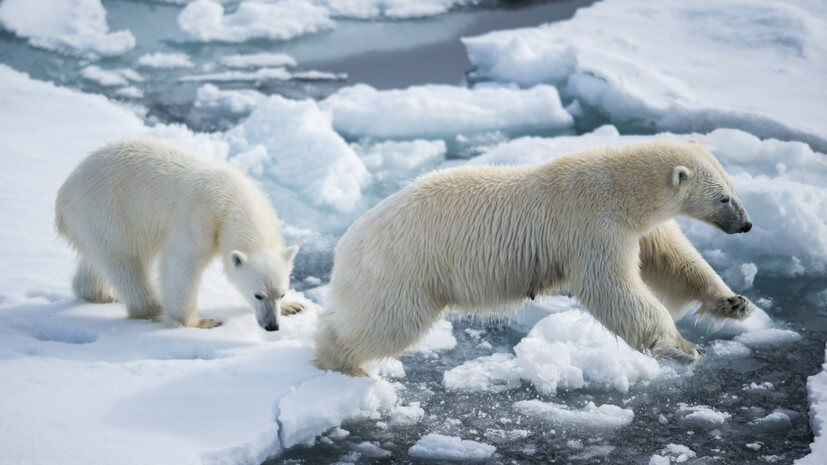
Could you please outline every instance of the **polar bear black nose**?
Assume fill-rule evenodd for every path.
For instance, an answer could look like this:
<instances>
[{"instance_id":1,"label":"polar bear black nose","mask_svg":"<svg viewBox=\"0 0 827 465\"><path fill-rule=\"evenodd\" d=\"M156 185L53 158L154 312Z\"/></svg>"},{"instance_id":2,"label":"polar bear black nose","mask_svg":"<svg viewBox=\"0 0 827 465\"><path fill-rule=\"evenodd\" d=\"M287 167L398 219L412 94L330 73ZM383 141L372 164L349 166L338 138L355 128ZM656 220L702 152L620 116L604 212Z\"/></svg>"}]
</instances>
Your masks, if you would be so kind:
<instances>
[{"instance_id":1,"label":"polar bear black nose","mask_svg":"<svg viewBox=\"0 0 827 465\"><path fill-rule=\"evenodd\" d=\"M752 227L752 223L747 221L741 229L741 233L745 233L750 231Z\"/></svg>"},{"instance_id":2,"label":"polar bear black nose","mask_svg":"<svg viewBox=\"0 0 827 465\"><path fill-rule=\"evenodd\" d=\"M269 323L265 326L265 330L270 332L279 330L279 325L276 323Z\"/></svg>"}]
</instances>

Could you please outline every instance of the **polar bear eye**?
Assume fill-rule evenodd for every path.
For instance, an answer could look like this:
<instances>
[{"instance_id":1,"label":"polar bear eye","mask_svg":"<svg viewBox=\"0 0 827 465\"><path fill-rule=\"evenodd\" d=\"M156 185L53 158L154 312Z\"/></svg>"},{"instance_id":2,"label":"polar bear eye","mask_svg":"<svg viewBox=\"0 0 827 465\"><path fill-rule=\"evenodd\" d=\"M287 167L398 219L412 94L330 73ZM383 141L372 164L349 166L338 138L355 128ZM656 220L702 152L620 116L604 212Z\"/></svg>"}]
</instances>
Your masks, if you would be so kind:
<instances>
[{"instance_id":1,"label":"polar bear eye","mask_svg":"<svg viewBox=\"0 0 827 465\"><path fill-rule=\"evenodd\" d=\"M721 202L721 203L725 204L730 202L730 198L729 196L725 196L720 200Z\"/></svg>"},{"instance_id":2,"label":"polar bear eye","mask_svg":"<svg viewBox=\"0 0 827 465\"><path fill-rule=\"evenodd\" d=\"M285 293L282 293L279 297L279 299L283 299L285 297Z\"/></svg>"},{"instance_id":3,"label":"polar bear eye","mask_svg":"<svg viewBox=\"0 0 827 465\"><path fill-rule=\"evenodd\" d=\"M261 294L261 293L257 293L253 295L258 300L264 300L264 295Z\"/></svg>"}]
</instances>

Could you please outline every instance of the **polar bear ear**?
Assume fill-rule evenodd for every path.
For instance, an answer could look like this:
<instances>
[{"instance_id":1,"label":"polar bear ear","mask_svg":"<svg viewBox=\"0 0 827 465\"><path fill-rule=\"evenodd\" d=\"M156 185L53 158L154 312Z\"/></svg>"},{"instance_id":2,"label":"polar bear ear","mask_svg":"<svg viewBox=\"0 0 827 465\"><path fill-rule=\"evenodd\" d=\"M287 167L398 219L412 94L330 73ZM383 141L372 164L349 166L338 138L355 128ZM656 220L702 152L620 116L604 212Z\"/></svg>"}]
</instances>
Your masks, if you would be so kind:
<instances>
[{"instance_id":1,"label":"polar bear ear","mask_svg":"<svg viewBox=\"0 0 827 465\"><path fill-rule=\"evenodd\" d=\"M291 263L295 257L299 249L299 245L293 245L288 247L283 250L283 257L286 262Z\"/></svg>"},{"instance_id":2,"label":"polar bear ear","mask_svg":"<svg viewBox=\"0 0 827 465\"><path fill-rule=\"evenodd\" d=\"M237 250L230 251L230 260L234 267L238 268L247 263L247 257L244 253Z\"/></svg>"},{"instance_id":3,"label":"polar bear ear","mask_svg":"<svg viewBox=\"0 0 827 465\"><path fill-rule=\"evenodd\" d=\"M673 170L672 179L672 183L674 187L678 187L682 183L689 179L691 172L689 169L684 166L676 166Z\"/></svg>"}]
</instances>

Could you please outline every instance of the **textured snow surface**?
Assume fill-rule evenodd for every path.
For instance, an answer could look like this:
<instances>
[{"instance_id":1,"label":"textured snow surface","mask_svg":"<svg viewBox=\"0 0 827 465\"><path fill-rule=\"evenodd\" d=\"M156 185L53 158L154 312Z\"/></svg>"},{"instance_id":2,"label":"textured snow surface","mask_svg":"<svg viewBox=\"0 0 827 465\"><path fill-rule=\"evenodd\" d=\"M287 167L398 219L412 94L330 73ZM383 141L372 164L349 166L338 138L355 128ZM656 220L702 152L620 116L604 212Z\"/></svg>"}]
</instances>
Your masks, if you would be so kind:
<instances>
[{"instance_id":1,"label":"textured snow surface","mask_svg":"<svg viewBox=\"0 0 827 465\"><path fill-rule=\"evenodd\" d=\"M646 0L606 0L579 10L571 20L530 28L501 31L464 39L470 60L477 68L476 77L529 86L547 82L558 86L565 97L576 101L582 110L598 112L617 125L659 130L706 131L717 126L747 129L763 137L793 138L808 141L823 151L827 150L827 108L816 103L827 100L827 86L814 85L813 78L827 72L827 4L818 0L799 0L791 2L768 2L761 0L740 0L727 2L666 0L654 5Z\"/></svg>"},{"instance_id":2,"label":"textured snow surface","mask_svg":"<svg viewBox=\"0 0 827 465\"><path fill-rule=\"evenodd\" d=\"M140 66L152 68L189 68L194 66L189 57L189 56L183 53L151 53L142 55L137 61Z\"/></svg>"},{"instance_id":3,"label":"textured snow surface","mask_svg":"<svg viewBox=\"0 0 827 465\"><path fill-rule=\"evenodd\" d=\"M473 89L443 85L414 86L405 89L377 90L367 85L361 84L342 89L321 102L322 107L332 112L335 129L347 137L424 138L455 137L458 133L466 135L497 130L512 133L542 130L547 131L567 129L572 125L572 118L562 107L556 89L550 86L539 86L525 90L502 87L480 87Z\"/></svg>"},{"instance_id":4,"label":"textured snow surface","mask_svg":"<svg viewBox=\"0 0 827 465\"><path fill-rule=\"evenodd\" d=\"M317 307L295 292L287 295L308 305L308 312L287 318L281 331L267 334L259 329L250 310L226 280L217 262L206 271L199 295L200 311L225 323L212 331L166 327L161 324L127 319L121 304L93 305L76 302L68 289L75 261L71 250L53 233L53 204L57 188L82 157L108 140L143 132L172 139L211 156L226 157L226 143L173 126L147 128L131 113L99 96L83 94L35 81L0 64L0 100L9 111L0 114L0 150L15 161L0 172L0 213L12 223L0 230L0 369L4 395L0 397L0 448L7 463L51 464L56 463L182 464L219 463L258 463L285 447L310 441L347 418L373 416L394 406L396 397L393 388L384 381L352 378L315 369L310 363ZM50 137L41 137L42 127L49 127Z\"/></svg>"},{"instance_id":5,"label":"textured snow surface","mask_svg":"<svg viewBox=\"0 0 827 465\"><path fill-rule=\"evenodd\" d=\"M90 58L107 57L121 55L135 46L135 38L129 30L110 32L106 19L106 12L100 0L4 0L0 5L0 26L28 40L31 45L56 51L83 55Z\"/></svg>"},{"instance_id":6,"label":"textured snow surface","mask_svg":"<svg viewBox=\"0 0 827 465\"><path fill-rule=\"evenodd\" d=\"M821 372L809 377L807 381L807 386L810 409L809 415L810 423L814 436L814 440L810 447L812 452L808 455L796 461L796 465L818 465L823 464L827 455L827 361L822 366L823 370ZM827 348L825 348L825 360L827 360Z\"/></svg>"},{"instance_id":7,"label":"textured snow surface","mask_svg":"<svg viewBox=\"0 0 827 465\"><path fill-rule=\"evenodd\" d=\"M412 457L420 459L470 461L484 460L490 457L497 450L494 446L470 440L462 440L461 438L432 433L425 436L419 440L409 449L408 454Z\"/></svg>"},{"instance_id":8,"label":"textured snow surface","mask_svg":"<svg viewBox=\"0 0 827 465\"><path fill-rule=\"evenodd\" d=\"M514 402L514 408L525 415L534 417L565 428L588 429L617 428L631 423L634 417L634 412L630 409L624 409L614 405L605 404L598 407L594 403L590 402L581 409L575 410L566 405L549 402L544 402L537 399Z\"/></svg>"},{"instance_id":9,"label":"textured snow surface","mask_svg":"<svg viewBox=\"0 0 827 465\"><path fill-rule=\"evenodd\" d=\"M296 0L286 0L273 3L253 1L246 1L239 4L237 10L231 13L226 13L222 4L212 0L197 0L185 6L178 18L178 25L190 40L201 41L242 42L253 39L287 40L307 34L319 32L333 28L335 23L330 19L327 10L304 1Z\"/></svg>"}]
</instances>

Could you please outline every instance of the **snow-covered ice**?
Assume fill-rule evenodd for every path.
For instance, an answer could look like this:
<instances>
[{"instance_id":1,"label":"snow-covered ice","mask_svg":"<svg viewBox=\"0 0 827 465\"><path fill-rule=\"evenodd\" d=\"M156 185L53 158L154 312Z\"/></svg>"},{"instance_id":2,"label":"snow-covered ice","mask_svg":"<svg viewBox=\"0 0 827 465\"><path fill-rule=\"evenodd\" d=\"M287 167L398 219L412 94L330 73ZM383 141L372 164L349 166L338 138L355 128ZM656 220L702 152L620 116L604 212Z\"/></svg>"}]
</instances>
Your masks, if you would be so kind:
<instances>
[{"instance_id":1,"label":"snow-covered ice","mask_svg":"<svg viewBox=\"0 0 827 465\"><path fill-rule=\"evenodd\" d=\"M585 429L592 429L617 428L631 423L634 418L634 412L630 409L624 409L615 405L605 404L597 406L592 402L587 403L582 409L575 410L566 405L534 399L534 400L519 401L514 403L514 408L525 415L540 419L554 425L558 425L564 428Z\"/></svg>"},{"instance_id":2,"label":"snow-covered ice","mask_svg":"<svg viewBox=\"0 0 827 465\"><path fill-rule=\"evenodd\" d=\"M104 69L96 65L90 65L85 67L81 71L81 76L85 79L96 83L105 87L116 87L129 85L130 81L134 81L138 82L142 81L142 77L136 72L130 69Z\"/></svg>"},{"instance_id":3,"label":"snow-covered ice","mask_svg":"<svg viewBox=\"0 0 827 465\"><path fill-rule=\"evenodd\" d=\"M254 54L240 54L223 56L220 61L222 65L232 68L246 68L269 67L293 67L297 65L297 61L290 55L279 53L256 53Z\"/></svg>"},{"instance_id":4,"label":"snow-covered ice","mask_svg":"<svg viewBox=\"0 0 827 465\"><path fill-rule=\"evenodd\" d=\"M658 131L707 131L717 126L746 129L760 136L804 140L822 151L827 150L827 108L816 103L827 100L827 86L816 85L813 79L827 70L827 6L816 0L769 3L759 0L741 0L733 2L667 0L654 5L645 0L607 0L579 10L571 20L536 27L495 32L463 39L477 78L514 82L526 87L546 82L558 86L566 99L576 101L581 113L595 112L619 126Z\"/></svg>"},{"instance_id":5,"label":"snow-covered ice","mask_svg":"<svg viewBox=\"0 0 827 465\"><path fill-rule=\"evenodd\" d=\"M469 440L464 440L458 437L448 436L432 433L423 437L418 441L408 450L408 454L412 457L420 459L437 460L478 461L484 460L492 456L496 450L496 447L475 441Z\"/></svg>"},{"instance_id":6,"label":"snow-covered ice","mask_svg":"<svg viewBox=\"0 0 827 465\"><path fill-rule=\"evenodd\" d=\"M363 0L359 1L347 0L311 0L316 4L324 6L329 10L331 16L364 19L384 18L393 19L419 18L441 14L446 12L453 7L478 3L480 0Z\"/></svg>"},{"instance_id":7,"label":"snow-covered ice","mask_svg":"<svg viewBox=\"0 0 827 465\"><path fill-rule=\"evenodd\" d=\"M70 463L257 463L291 445L305 443L348 418L377 415L395 406L395 390L385 381L353 378L319 371L310 365L316 306L294 292L289 297L305 301L310 311L288 318L278 334L259 331L253 317L216 264L208 269L199 293L202 312L225 322L216 330L174 329L155 323L127 319L121 304L93 305L76 302L68 289L74 261L72 252L52 231L53 202L57 188L77 162L104 141L143 132L179 137L193 147L198 138L177 127L148 129L130 112L96 95L87 95L33 80L0 64L0 98L9 110L0 115L3 152L17 161L0 172L0 213L13 222L0 230L0 335L0 376L5 394L0 399L0 448L9 463L68 463L66 451L71 451ZM42 127L49 127L50 137L39 136Z\"/></svg>"},{"instance_id":8,"label":"snow-covered ice","mask_svg":"<svg viewBox=\"0 0 827 465\"><path fill-rule=\"evenodd\" d=\"M808 378L807 383L807 387L809 402L810 424L814 435L814 439L810 446L811 453L808 455L796 461L796 465L815 465L822 464L827 456L827 348L825 348L825 362L822 366L822 371Z\"/></svg>"},{"instance_id":9,"label":"snow-covered ice","mask_svg":"<svg viewBox=\"0 0 827 465\"><path fill-rule=\"evenodd\" d=\"M0 26L20 36L28 39L31 45L57 51L82 55L91 58L116 56L126 52L135 46L135 38L129 30L110 32L106 19L106 12L100 0L4 0L0 5Z\"/></svg>"},{"instance_id":10,"label":"snow-covered ice","mask_svg":"<svg viewBox=\"0 0 827 465\"><path fill-rule=\"evenodd\" d=\"M513 133L536 131L561 131L572 127L572 118L562 107L556 89L550 86L539 86L525 90L502 87L481 87L473 89L443 85L430 85L410 87L406 89L378 90L363 84L343 88L320 103L321 107L332 112L335 129L348 138L371 137L394 138L436 138L453 137L457 134L471 134L498 130Z\"/></svg>"},{"instance_id":11,"label":"snow-covered ice","mask_svg":"<svg viewBox=\"0 0 827 465\"><path fill-rule=\"evenodd\" d=\"M140 66L152 68L190 68L194 66L189 56L184 53L164 53L159 52L155 53L147 53L138 58L138 65Z\"/></svg>"},{"instance_id":12,"label":"snow-covered ice","mask_svg":"<svg viewBox=\"0 0 827 465\"><path fill-rule=\"evenodd\" d=\"M777 328L768 328L745 333L736 336L734 340L752 348L787 344L799 341L802 338L800 334L792 330Z\"/></svg>"},{"instance_id":13,"label":"snow-covered ice","mask_svg":"<svg viewBox=\"0 0 827 465\"><path fill-rule=\"evenodd\" d=\"M196 97L193 103L192 112L201 117L205 116L204 114L220 117L246 115L253 111L257 106L268 98L265 95L257 91L249 89L237 90L222 90L212 84L204 84L197 89Z\"/></svg>"},{"instance_id":14,"label":"snow-covered ice","mask_svg":"<svg viewBox=\"0 0 827 465\"><path fill-rule=\"evenodd\" d=\"M185 6L178 18L178 25L190 40L201 41L242 42L253 39L287 40L307 34L328 30L334 28L334 22L330 19L327 9L299 0L288 0L272 3L256 1L247 1L240 3L235 11L226 14L223 5L213 0L197 0Z\"/></svg>"},{"instance_id":15,"label":"snow-covered ice","mask_svg":"<svg viewBox=\"0 0 827 465\"><path fill-rule=\"evenodd\" d=\"M731 414L714 409L705 405L692 405L680 404L678 412L681 417L682 422L690 426L705 428L710 428L718 427L731 418Z\"/></svg>"}]
</instances>

